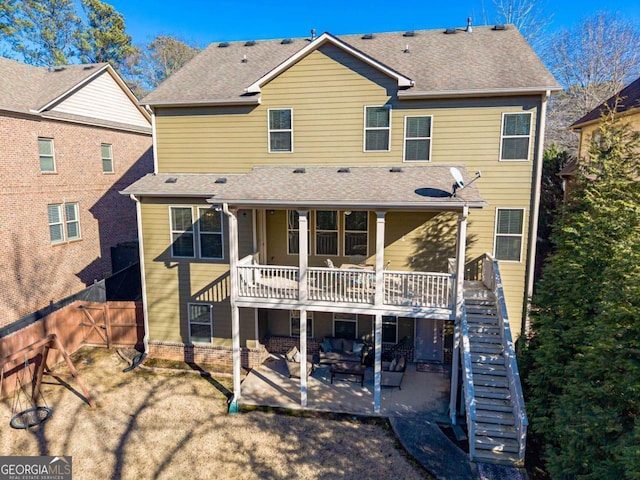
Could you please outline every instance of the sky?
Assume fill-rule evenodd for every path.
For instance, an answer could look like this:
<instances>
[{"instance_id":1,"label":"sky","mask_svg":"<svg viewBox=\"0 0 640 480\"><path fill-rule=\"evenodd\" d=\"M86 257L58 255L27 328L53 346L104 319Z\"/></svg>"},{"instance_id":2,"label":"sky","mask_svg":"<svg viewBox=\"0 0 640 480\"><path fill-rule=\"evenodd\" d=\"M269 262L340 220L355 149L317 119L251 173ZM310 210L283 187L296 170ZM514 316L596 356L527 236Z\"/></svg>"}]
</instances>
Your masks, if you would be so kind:
<instances>
[{"instance_id":1,"label":"sky","mask_svg":"<svg viewBox=\"0 0 640 480\"><path fill-rule=\"evenodd\" d=\"M193 45L204 47L213 42L308 37L312 28L319 34L329 32L336 35L461 27L466 25L467 17L472 17L474 25L495 24L494 0L421 1L407 0L400 2L377 0L269 1L243 0L188 0L180 2L163 0L105 0L125 17L127 31L136 45L146 44L158 35L170 35ZM582 19L604 9L622 14L625 18L640 24L640 0L534 0L548 20L547 32L552 33L557 30L574 26Z\"/></svg>"}]
</instances>

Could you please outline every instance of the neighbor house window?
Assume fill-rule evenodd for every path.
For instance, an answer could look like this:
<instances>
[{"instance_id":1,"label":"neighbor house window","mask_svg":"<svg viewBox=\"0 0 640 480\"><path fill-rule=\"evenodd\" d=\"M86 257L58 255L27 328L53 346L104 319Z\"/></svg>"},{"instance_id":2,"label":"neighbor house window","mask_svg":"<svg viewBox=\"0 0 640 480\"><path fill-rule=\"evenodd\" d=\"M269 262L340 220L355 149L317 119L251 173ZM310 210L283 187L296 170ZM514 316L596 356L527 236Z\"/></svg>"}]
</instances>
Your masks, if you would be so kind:
<instances>
[{"instance_id":1,"label":"neighbor house window","mask_svg":"<svg viewBox=\"0 0 640 480\"><path fill-rule=\"evenodd\" d=\"M300 337L300 312L297 310L290 310L290 326L291 336ZM307 312L307 337L313 337L313 316L311 312Z\"/></svg>"},{"instance_id":2,"label":"neighbor house window","mask_svg":"<svg viewBox=\"0 0 640 480\"><path fill-rule=\"evenodd\" d=\"M333 336L336 337L355 340L357 337L357 314L335 313L333 317Z\"/></svg>"},{"instance_id":3,"label":"neighbor house window","mask_svg":"<svg viewBox=\"0 0 640 480\"><path fill-rule=\"evenodd\" d=\"M40 167L41 173L56 173L54 151L53 139L39 138L38 141Z\"/></svg>"},{"instance_id":4,"label":"neighbor house window","mask_svg":"<svg viewBox=\"0 0 640 480\"><path fill-rule=\"evenodd\" d=\"M316 211L316 255L325 255L338 256L338 211Z\"/></svg>"},{"instance_id":5,"label":"neighbor house window","mask_svg":"<svg viewBox=\"0 0 640 480\"><path fill-rule=\"evenodd\" d=\"M171 254L174 257L184 257L191 258L195 256L194 235L194 228L191 207L170 207L171 237L172 237Z\"/></svg>"},{"instance_id":6,"label":"neighbor house window","mask_svg":"<svg viewBox=\"0 0 640 480\"><path fill-rule=\"evenodd\" d=\"M189 303L188 308L189 333L190 343L211 343L212 339L212 309L210 304Z\"/></svg>"},{"instance_id":7,"label":"neighbor house window","mask_svg":"<svg viewBox=\"0 0 640 480\"><path fill-rule=\"evenodd\" d=\"M382 343L390 343L397 344L397 317L393 316L382 316Z\"/></svg>"},{"instance_id":8,"label":"neighbor house window","mask_svg":"<svg viewBox=\"0 0 640 480\"><path fill-rule=\"evenodd\" d=\"M293 152L292 109L268 109L269 136L269 152L275 153L280 152Z\"/></svg>"},{"instance_id":9,"label":"neighbor house window","mask_svg":"<svg viewBox=\"0 0 640 480\"><path fill-rule=\"evenodd\" d=\"M103 173L114 173L113 158L112 149L112 145L108 144L102 144L101 147L102 167Z\"/></svg>"},{"instance_id":10,"label":"neighbor house window","mask_svg":"<svg viewBox=\"0 0 640 480\"><path fill-rule=\"evenodd\" d=\"M364 144L364 151L390 151L390 123L391 109L386 106L365 106L365 113Z\"/></svg>"},{"instance_id":11,"label":"neighbor house window","mask_svg":"<svg viewBox=\"0 0 640 480\"><path fill-rule=\"evenodd\" d=\"M494 255L497 260L512 261L520 261L522 253L524 218L524 209L497 209L495 235L495 240Z\"/></svg>"},{"instance_id":12,"label":"neighbor house window","mask_svg":"<svg viewBox=\"0 0 640 480\"><path fill-rule=\"evenodd\" d=\"M525 161L529 159L529 148L531 129L531 125L532 113L504 113L503 117L501 141L501 151L500 160Z\"/></svg>"},{"instance_id":13,"label":"neighbor house window","mask_svg":"<svg viewBox=\"0 0 640 480\"><path fill-rule=\"evenodd\" d=\"M81 239L79 219L79 208L78 203L64 203L62 204L54 204L48 205L48 218L51 244L56 244L68 241Z\"/></svg>"},{"instance_id":14,"label":"neighbor house window","mask_svg":"<svg viewBox=\"0 0 640 480\"><path fill-rule=\"evenodd\" d=\"M405 119L405 130L404 161L429 161L431 149L431 132L432 116L407 116Z\"/></svg>"},{"instance_id":15,"label":"neighbor house window","mask_svg":"<svg viewBox=\"0 0 640 480\"><path fill-rule=\"evenodd\" d=\"M199 214L198 230L200 254L201 258L219 259L223 259L223 241L222 218L222 211L217 211L213 208L198 208Z\"/></svg>"},{"instance_id":16,"label":"neighbor house window","mask_svg":"<svg viewBox=\"0 0 640 480\"><path fill-rule=\"evenodd\" d=\"M368 255L368 212L364 211L354 211L352 212L345 212L344 241L344 256L359 255Z\"/></svg>"}]
</instances>

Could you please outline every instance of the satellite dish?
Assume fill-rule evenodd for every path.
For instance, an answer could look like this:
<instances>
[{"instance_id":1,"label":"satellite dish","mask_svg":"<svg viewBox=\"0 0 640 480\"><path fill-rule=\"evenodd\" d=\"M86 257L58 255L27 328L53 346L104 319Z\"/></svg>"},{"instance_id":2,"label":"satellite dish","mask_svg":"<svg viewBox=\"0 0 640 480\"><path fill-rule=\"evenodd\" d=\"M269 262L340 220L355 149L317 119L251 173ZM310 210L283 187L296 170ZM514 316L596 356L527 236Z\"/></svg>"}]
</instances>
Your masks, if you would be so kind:
<instances>
[{"instance_id":1,"label":"satellite dish","mask_svg":"<svg viewBox=\"0 0 640 480\"><path fill-rule=\"evenodd\" d=\"M453 177L458 188L463 188L464 186L464 181L461 172L455 167L450 167L450 172Z\"/></svg>"}]
</instances>

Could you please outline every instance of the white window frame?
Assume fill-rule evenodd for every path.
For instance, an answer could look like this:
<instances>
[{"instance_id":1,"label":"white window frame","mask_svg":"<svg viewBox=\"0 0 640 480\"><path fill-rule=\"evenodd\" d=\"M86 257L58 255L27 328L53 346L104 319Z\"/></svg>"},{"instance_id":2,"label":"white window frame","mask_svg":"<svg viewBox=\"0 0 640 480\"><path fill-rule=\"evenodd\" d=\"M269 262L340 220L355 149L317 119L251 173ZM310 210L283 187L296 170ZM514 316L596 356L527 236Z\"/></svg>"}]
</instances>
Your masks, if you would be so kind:
<instances>
[{"instance_id":1,"label":"white window frame","mask_svg":"<svg viewBox=\"0 0 640 480\"><path fill-rule=\"evenodd\" d=\"M363 120L363 152L371 153L380 152L387 152L391 151L391 136L392 114L392 109L390 105L365 105L363 112L364 119ZM367 127L367 108L384 108L388 109L389 113L389 118L388 127ZM367 150L367 131L378 131L381 130L388 130L388 142L386 150Z\"/></svg>"},{"instance_id":2,"label":"white window frame","mask_svg":"<svg viewBox=\"0 0 640 480\"><path fill-rule=\"evenodd\" d=\"M511 263L521 263L523 258L525 226L526 209L521 207L497 207L495 217L494 236L493 257L500 262ZM500 214L499 212L505 210L518 210L522 211L522 234L506 234L502 233L498 234L498 222ZM497 240L498 236L503 237L520 237L521 239L520 251L518 260L501 259L497 258L496 252Z\"/></svg>"},{"instance_id":3,"label":"white window frame","mask_svg":"<svg viewBox=\"0 0 640 480\"><path fill-rule=\"evenodd\" d=\"M499 161L510 162L525 162L529 161L531 154L531 141L533 125L533 116L532 112L502 112L501 124L500 145ZM515 138L524 138L526 137L528 141L527 148L527 157L523 159L503 159L503 143L504 139ZM504 135L505 119L506 115L527 115L530 117L529 124L529 131L527 135Z\"/></svg>"},{"instance_id":4,"label":"white window frame","mask_svg":"<svg viewBox=\"0 0 640 480\"><path fill-rule=\"evenodd\" d=\"M332 320L332 331L333 337L336 337L336 333L335 324L336 321L349 322L353 322L355 325L355 339L358 339L358 315L354 313L334 313Z\"/></svg>"},{"instance_id":5,"label":"white window frame","mask_svg":"<svg viewBox=\"0 0 640 480\"><path fill-rule=\"evenodd\" d=\"M294 113L292 108L268 108L267 111L267 118L268 140L268 153L280 153L285 154L294 153L294 136L293 131L294 117ZM271 118L270 111L282 111L287 109L290 113L291 121L291 127L288 129L271 129ZM272 150L271 139L271 133L281 133L283 132L287 132L290 134L291 142L291 150Z\"/></svg>"},{"instance_id":6,"label":"white window frame","mask_svg":"<svg viewBox=\"0 0 640 480\"><path fill-rule=\"evenodd\" d=\"M197 252L200 258L210 260L223 260L225 247L224 236L224 221L221 211L216 211L214 207L197 207L196 210L198 215L196 224L194 228L197 233L198 242L197 243ZM221 240L221 255L217 257L204 256L202 252L202 236L206 236L209 235L219 235ZM200 227L201 211L209 211L211 210L218 214L220 218L220 232L209 231L203 232Z\"/></svg>"},{"instance_id":7,"label":"white window frame","mask_svg":"<svg viewBox=\"0 0 640 480\"><path fill-rule=\"evenodd\" d=\"M289 324L290 328L290 336L300 338L300 310L290 310L290 320ZM312 312L307 312L307 338L314 338L314 320ZM294 334L293 323L297 318L298 324L298 333Z\"/></svg>"},{"instance_id":8,"label":"white window frame","mask_svg":"<svg viewBox=\"0 0 640 480\"><path fill-rule=\"evenodd\" d=\"M169 237L171 248L170 246L171 258L196 258L197 255L196 250L196 222L194 222L193 207L185 205L169 205ZM193 255L189 256L180 255L176 255L174 251L174 234L183 234L189 231L187 230L173 230L173 209L189 209L191 213L191 220L192 228L191 232L192 236Z\"/></svg>"},{"instance_id":9,"label":"white window frame","mask_svg":"<svg viewBox=\"0 0 640 480\"><path fill-rule=\"evenodd\" d=\"M112 174L115 172L113 152L113 148L112 144L106 143L101 143L100 149L101 153L102 165L102 170L103 174ZM103 153L103 148L108 146L110 157L105 157ZM111 166L110 170L105 170L105 160L109 160Z\"/></svg>"},{"instance_id":10,"label":"white window frame","mask_svg":"<svg viewBox=\"0 0 640 480\"><path fill-rule=\"evenodd\" d=\"M404 130L403 153L403 161L408 163L421 162L431 162L432 156L433 134L433 115L408 115L404 117ZM407 137L407 123L409 118L430 118L430 122L429 137ZM410 160L406 158L407 150L407 142L412 140L429 140L428 159Z\"/></svg>"},{"instance_id":11,"label":"white window frame","mask_svg":"<svg viewBox=\"0 0 640 480\"><path fill-rule=\"evenodd\" d=\"M213 337L213 311L212 305L208 303L198 302L189 302L187 305L187 309L189 337L189 342L192 344L211 344ZM192 325L205 325L209 326L210 332L209 342L197 341L195 343L192 339L192 335L191 328ZM209 322L207 323L195 321L192 321L191 312L191 306L204 306L208 307L209 317Z\"/></svg>"},{"instance_id":12,"label":"white window frame","mask_svg":"<svg viewBox=\"0 0 640 480\"><path fill-rule=\"evenodd\" d=\"M318 210L321 211L326 211L335 212L336 216L336 230L331 230L319 229L317 224L318 218L317 211L314 212L314 250L316 256L321 256L336 257L340 256L341 251L340 232L340 212L336 210ZM336 242L337 242L335 254L321 253L318 252L318 246L319 244L317 235L321 232L336 233Z\"/></svg>"},{"instance_id":13,"label":"white window frame","mask_svg":"<svg viewBox=\"0 0 640 480\"><path fill-rule=\"evenodd\" d=\"M286 210L286 220L287 226L286 237L287 251L287 255L299 255L299 250L296 252L292 252L290 248L290 232L298 232L298 248L300 240L299 223L298 219L298 228L294 228L290 223L289 218L290 220L290 215L299 215L297 210Z\"/></svg>"},{"instance_id":14,"label":"white window frame","mask_svg":"<svg viewBox=\"0 0 640 480\"><path fill-rule=\"evenodd\" d=\"M345 217L343 227L342 238L343 242L342 249L343 256L359 255L361 254L347 254L346 250L347 244L347 233L351 233L360 234L364 233L366 236L366 242L365 240L366 250L362 255L364 255L368 257L369 253L369 211L358 211L360 212L364 212L366 216L366 230L348 230L346 223L346 217L357 212L344 212Z\"/></svg>"},{"instance_id":15,"label":"white window frame","mask_svg":"<svg viewBox=\"0 0 640 480\"><path fill-rule=\"evenodd\" d=\"M38 148L39 166L41 174L57 174L57 168L55 154L55 147L53 138L43 137L38 137ZM51 148L51 155L50 157L53 164L53 170L42 170L42 156L43 156L40 152L40 141L45 141L50 142ZM49 156L47 155L44 157L49 158Z\"/></svg>"},{"instance_id":16,"label":"white window frame","mask_svg":"<svg viewBox=\"0 0 640 480\"><path fill-rule=\"evenodd\" d=\"M399 325L398 317L393 315L383 315L382 318L382 323L383 327L384 327L385 323L385 318L394 318L395 320L395 341L391 342L385 342L383 339L383 343L390 344L388 345L394 344L394 345L398 343L398 323ZM387 324L391 324L388 321ZM382 332L384 332L384 328L382 330Z\"/></svg>"},{"instance_id":17,"label":"white window frame","mask_svg":"<svg viewBox=\"0 0 640 480\"><path fill-rule=\"evenodd\" d=\"M58 211L59 222L52 222L48 221L49 230L52 225L60 225L62 238L59 240L54 241L51 237L51 230L50 233L50 241L51 245L57 245L81 240L82 238L80 220L79 202L65 202L63 203L59 203L49 204L47 207L47 216L49 212L50 207L56 207ZM77 236L70 237L69 232L69 226L72 222L77 224ZM67 207L73 207L74 211L75 219L69 220L67 213Z\"/></svg>"}]
</instances>

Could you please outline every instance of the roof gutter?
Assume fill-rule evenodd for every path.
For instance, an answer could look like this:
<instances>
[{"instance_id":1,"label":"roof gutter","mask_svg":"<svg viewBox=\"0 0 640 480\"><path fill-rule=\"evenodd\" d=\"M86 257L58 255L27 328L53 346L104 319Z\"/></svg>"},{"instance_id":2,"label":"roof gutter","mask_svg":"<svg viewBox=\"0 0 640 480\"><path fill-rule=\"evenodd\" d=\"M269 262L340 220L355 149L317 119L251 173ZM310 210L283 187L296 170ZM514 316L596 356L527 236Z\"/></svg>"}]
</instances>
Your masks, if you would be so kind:
<instances>
[{"instance_id":1,"label":"roof gutter","mask_svg":"<svg viewBox=\"0 0 640 480\"><path fill-rule=\"evenodd\" d=\"M510 88L482 89L460 90L445 90L423 91L402 91L398 92L398 100L404 100L429 99L436 98L449 98L453 97L457 98L498 96L543 95L553 92L561 91L562 87L557 86L553 87L528 87L516 89Z\"/></svg>"},{"instance_id":2,"label":"roof gutter","mask_svg":"<svg viewBox=\"0 0 640 480\"><path fill-rule=\"evenodd\" d=\"M250 95L250 96L227 99L208 99L167 101L145 102L140 102L141 105L152 107L183 107L224 106L241 106L248 105L252 106L261 104L261 97L258 95Z\"/></svg>"},{"instance_id":3,"label":"roof gutter","mask_svg":"<svg viewBox=\"0 0 640 480\"><path fill-rule=\"evenodd\" d=\"M302 204L305 208L346 209L379 210L418 210L422 211L429 210L462 210L466 207L479 209L488 206L488 203L483 201L467 201L463 200L447 202L427 202L393 203L386 202L374 203L362 203L346 202L324 201L299 201L295 202L276 200L267 200L263 201L236 199L238 200L222 199L216 199L214 195L207 199L208 203L220 205L224 203L238 207L267 208L299 208Z\"/></svg>"}]
</instances>

